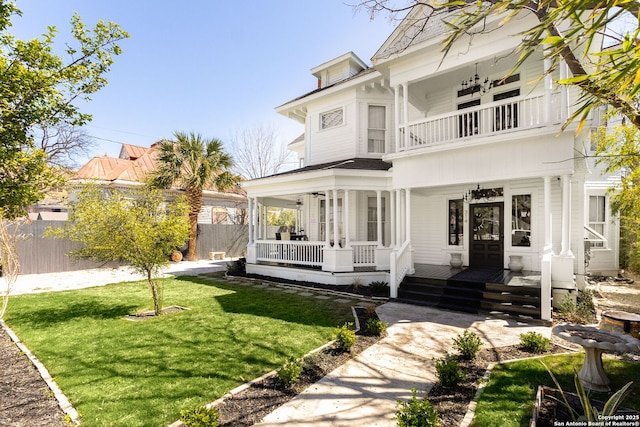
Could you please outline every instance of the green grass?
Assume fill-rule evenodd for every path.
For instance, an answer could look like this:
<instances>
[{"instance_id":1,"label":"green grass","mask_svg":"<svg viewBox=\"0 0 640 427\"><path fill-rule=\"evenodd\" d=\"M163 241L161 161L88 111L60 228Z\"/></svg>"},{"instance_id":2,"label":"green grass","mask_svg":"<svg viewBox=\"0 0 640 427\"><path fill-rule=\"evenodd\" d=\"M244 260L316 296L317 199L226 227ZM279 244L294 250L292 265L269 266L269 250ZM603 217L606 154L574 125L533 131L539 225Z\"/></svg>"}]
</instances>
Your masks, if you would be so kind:
<instances>
[{"instance_id":1,"label":"green grass","mask_svg":"<svg viewBox=\"0 0 640 427\"><path fill-rule=\"evenodd\" d=\"M125 283L74 291L12 297L5 320L45 365L82 417L82 426L163 426L179 418L179 412L215 400L236 386L281 366L290 357L298 357L330 340L333 328L352 318L349 305L270 290L195 278L162 279L164 306L181 305L191 310L141 321L125 320L127 314L151 308L152 303L146 282Z\"/></svg>"},{"instance_id":2,"label":"green grass","mask_svg":"<svg viewBox=\"0 0 640 427\"><path fill-rule=\"evenodd\" d=\"M540 360L544 362L555 375L564 391L575 393L574 374L580 370L583 362L583 354L574 355L548 356L541 359L529 359L496 366L492 372L488 382L478 402L473 427L528 427L532 414L534 401L538 385L545 385L555 388L553 381ZM615 392L630 381L634 383L630 394L621 406L640 410L640 364L631 362L625 362L603 357L604 369L611 382L611 389ZM597 400L606 401L609 396L603 393L591 393L592 398Z\"/></svg>"}]
</instances>

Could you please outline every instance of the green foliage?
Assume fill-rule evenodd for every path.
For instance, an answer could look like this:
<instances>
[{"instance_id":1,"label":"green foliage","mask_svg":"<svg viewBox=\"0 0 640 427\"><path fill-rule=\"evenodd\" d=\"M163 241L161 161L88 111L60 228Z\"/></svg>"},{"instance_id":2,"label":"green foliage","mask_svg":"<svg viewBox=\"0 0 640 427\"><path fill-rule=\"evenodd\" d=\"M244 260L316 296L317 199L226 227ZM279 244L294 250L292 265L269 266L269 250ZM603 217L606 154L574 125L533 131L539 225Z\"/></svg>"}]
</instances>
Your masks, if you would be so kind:
<instances>
[{"instance_id":1,"label":"green foliage","mask_svg":"<svg viewBox=\"0 0 640 427\"><path fill-rule=\"evenodd\" d=\"M203 190L208 189L215 189L219 191L224 191L230 188L238 182L239 178L233 174L229 170L233 162L231 156L224 151L222 141L214 138L209 139L193 132L189 134L181 132L176 132L173 140L162 140L158 145L157 169L149 176L148 184L155 188L169 188L173 186L184 189L187 202L189 206L189 243L187 259L191 261L196 261L197 235L198 216L202 208Z\"/></svg>"},{"instance_id":2,"label":"green foliage","mask_svg":"<svg viewBox=\"0 0 640 427\"><path fill-rule=\"evenodd\" d=\"M411 388L412 396L409 400L405 402L398 400L395 415L398 427L437 427L441 426L438 413L431 403L427 398L420 400L416 397L417 389Z\"/></svg>"},{"instance_id":3,"label":"green foliage","mask_svg":"<svg viewBox=\"0 0 640 427\"><path fill-rule=\"evenodd\" d=\"M459 335L453 339L454 346L457 350L460 357L465 360L473 360L476 356L480 349L483 343L477 333L467 330L465 330L462 335Z\"/></svg>"},{"instance_id":4,"label":"green foliage","mask_svg":"<svg viewBox=\"0 0 640 427\"><path fill-rule=\"evenodd\" d=\"M55 27L49 27L41 37L25 41L16 39L5 31L11 24L10 19L13 14L21 14L14 4L4 0L0 0L0 90L2 100L0 107L0 216L11 219L24 215L24 208L42 198L47 188L58 184L58 176L48 168L44 151L35 148L33 141L33 130L35 126L49 127L62 123L81 125L91 120L91 115L80 113L77 100L89 100L89 95L98 91L108 83L104 76L113 64L113 57L122 53L118 43L129 36L116 24L99 21L91 31L87 29L77 14L71 18L71 32L76 42L67 45L64 56L54 54Z\"/></svg>"},{"instance_id":5,"label":"green foliage","mask_svg":"<svg viewBox=\"0 0 640 427\"><path fill-rule=\"evenodd\" d=\"M155 313L160 314L160 293L154 278L167 263L172 252L184 243L188 233L187 211L189 206L181 199L165 204L162 192L145 187L126 194L116 191L106 191L91 184L82 189L74 206L67 224L62 228L47 230L46 237L65 238L83 245L78 249L69 252L70 256L102 262L119 262L128 265L146 277L152 293Z\"/></svg>"},{"instance_id":6,"label":"green foliage","mask_svg":"<svg viewBox=\"0 0 640 427\"><path fill-rule=\"evenodd\" d=\"M296 209L278 209L276 210L272 210L267 213L267 224L277 226L284 226L288 227L295 226L296 222Z\"/></svg>"},{"instance_id":7,"label":"green foliage","mask_svg":"<svg viewBox=\"0 0 640 427\"><path fill-rule=\"evenodd\" d=\"M389 294L389 286L388 282L380 281L374 281L369 284L369 286L371 290L374 295L383 296L388 296Z\"/></svg>"},{"instance_id":8,"label":"green foliage","mask_svg":"<svg viewBox=\"0 0 640 427\"><path fill-rule=\"evenodd\" d=\"M635 271L640 271L640 202L640 134L640 130L635 126L627 124L622 124L612 128L600 127L592 136L593 141L597 143L596 155L598 164L604 164L606 173L617 173L621 175L621 182L610 195L611 208L620 215L621 225L621 266L630 267Z\"/></svg>"},{"instance_id":9,"label":"green foliage","mask_svg":"<svg viewBox=\"0 0 640 427\"><path fill-rule=\"evenodd\" d=\"M344 351L349 351L356 342L356 338L355 331L350 328L354 327L352 322L348 322L340 327L335 327L333 333L333 337L336 342L337 347Z\"/></svg>"},{"instance_id":10,"label":"green foliage","mask_svg":"<svg viewBox=\"0 0 640 427\"><path fill-rule=\"evenodd\" d=\"M461 383L464 379L464 374L458 361L454 358L447 355L446 357L437 359L435 360L436 374L440 384L444 387L454 387Z\"/></svg>"},{"instance_id":11,"label":"green foliage","mask_svg":"<svg viewBox=\"0 0 640 427\"><path fill-rule=\"evenodd\" d=\"M209 408L205 406L201 406L188 410L184 410L180 412L181 417L180 418L183 423L188 427L217 427L219 419L219 412L217 408Z\"/></svg>"},{"instance_id":12,"label":"green foliage","mask_svg":"<svg viewBox=\"0 0 640 427\"><path fill-rule=\"evenodd\" d=\"M277 375L280 383L286 387L289 387L295 384L299 381L299 377L303 370L303 366L302 361L298 359L290 358L281 368L277 370Z\"/></svg>"},{"instance_id":13,"label":"green foliage","mask_svg":"<svg viewBox=\"0 0 640 427\"><path fill-rule=\"evenodd\" d=\"M521 334L520 335L520 344L521 348L528 352L535 353L543 353L549 351L550 347L550 339L545 337L541 334L533 331Z\"/></svg>"},{"instance_id":14,"label":"green foliage","mask_svg":"<svg viewBox=\"0 0 640 427\"><path fill-rule=\"evenodd\" d=\"M571 415L573 421L586 421L589 423L600 423L606 417L610 417L616 414L619 407L623 400L629 393L633 382L628 382L620 389L611 395L611 397L605 403L601 414L592 404L589 397L577 373L574 376L574 383L583 411L582 415L577 412L569 403L565 393L552 371L547 366L543 361L540 361L551 377L554 383L559 390L562 398L562 402L568 410Z\"/></svg>"},{"instance_id":15,"label":"green foliage","mask_svg":"<svg viewBox=\"0 0 640 427\"><path fill-rule=\"evenodd\" d=\"M590 324L594 322L595 316L595 306L593 302L593 291L586 289L582 291L579 291L575 302L570 295L566 295L556 310L561 316L565 320L572 323L583 324Z\"/></svg>"},{"instance_id":16,"label":"green foliage","mask_svg":"<svg viewBox=\"0 0 640 427\"><path fill-rule=\"evenodd\" d=\"M371 318L367 320L365 327L365 332L370 335L381 336L386 330L389 322L384 322L378 319Z\"/></svg>"}]
</instances>

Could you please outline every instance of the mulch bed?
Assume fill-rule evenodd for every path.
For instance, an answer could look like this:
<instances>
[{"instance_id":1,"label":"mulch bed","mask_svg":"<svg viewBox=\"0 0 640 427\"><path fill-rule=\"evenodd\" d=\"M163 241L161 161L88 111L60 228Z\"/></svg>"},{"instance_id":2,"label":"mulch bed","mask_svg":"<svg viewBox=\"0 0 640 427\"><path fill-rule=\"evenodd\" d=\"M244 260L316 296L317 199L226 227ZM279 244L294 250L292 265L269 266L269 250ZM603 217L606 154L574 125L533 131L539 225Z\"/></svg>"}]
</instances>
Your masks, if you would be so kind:
<instances>
[{"instance_id":1,"label":"mulch bed","mask_svg":"<svg viewBox=\"0 0 640 427\"><path fill-rule=\"evenodd\" d=\"M4 329L0 326L0 364L1 368L0 383L0 426L31 427L48 427L69 426L64 421L65 415L58 405L57 401L35 367L14 343Z\"/></svg>"}]
</instances>

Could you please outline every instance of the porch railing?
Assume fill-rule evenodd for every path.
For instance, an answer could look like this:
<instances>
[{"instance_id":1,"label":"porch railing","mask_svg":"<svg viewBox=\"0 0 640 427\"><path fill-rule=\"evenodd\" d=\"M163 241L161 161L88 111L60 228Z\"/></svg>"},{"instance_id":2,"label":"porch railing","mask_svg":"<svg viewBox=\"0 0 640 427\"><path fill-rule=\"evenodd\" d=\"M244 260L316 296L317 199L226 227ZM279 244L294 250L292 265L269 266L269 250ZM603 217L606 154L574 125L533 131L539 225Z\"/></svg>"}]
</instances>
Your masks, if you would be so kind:
<instances>
[{"instance_id":1,"label":"porch railing","mask_svg":"<svg viewBox=\"0 0 640 427\"><path fill-rule=\"evenodd\" d=\"M393 298L397 298L398 287L411 268L412 260L410 247L410 241L406 241L397 251L392 252L390 270L390 296Z\"/></svg>"},{"instance_id":2,"label":"porch railing","mask_svg":"<svg viewBox=\"0 0 640 427\"><path fill-rule=\"evenodd\" d=\"M398 141L398 151L409 150L474 138L492 135L517 130L524 130L543 126L552 123L561 123L560 95L556 92L551 96L550 102L551 108L546 107L550 104L545 95L529 97L515 97L500 101L485 104L412 122L405 126L400 126L400 141Z\"/></svg>"},{"instance_id":3,"label":"porch railing","mask_svg":"<svg viewBox=\"0 0 640 427\"><path fill-rule=\"evenodd\" d=\"M313 266L322 266L323 262L323 254L324 242L302 241L263 240L256 242L257 251L256 252L256 259L259 261L276 262L296 265Z\"/></svg>"},{"instance_id":4,"label":"porch railing","mask_svg":"<svg viewBox=\"0 0 640 427\"><path fill-rule=\"evenodd\" d=\"M353 261L354 267L372 266L376 266L376 249L378 245L377 242L351 242L350 245L353 251Z\"/></svg>"}]
</instances>

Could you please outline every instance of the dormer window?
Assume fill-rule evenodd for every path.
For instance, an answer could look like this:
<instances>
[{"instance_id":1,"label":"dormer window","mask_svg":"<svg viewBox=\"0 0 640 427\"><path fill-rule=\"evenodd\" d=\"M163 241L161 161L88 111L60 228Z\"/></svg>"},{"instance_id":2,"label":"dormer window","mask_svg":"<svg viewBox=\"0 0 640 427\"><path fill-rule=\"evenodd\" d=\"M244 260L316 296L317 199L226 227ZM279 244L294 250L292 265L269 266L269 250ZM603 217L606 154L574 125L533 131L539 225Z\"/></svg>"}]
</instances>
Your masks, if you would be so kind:
<instances>
[{"instance_id":1,"label":"dormer window","mask_svg":"<svg viewBox=\"0 0 640 427\"><path fill-rule=\"evenodd\" d=\"M327 112L320 114L320 126L321 130L323 130L342 125L344 121L344 116L342 107L337 109Z\"/></svg>"}]
</instances>

